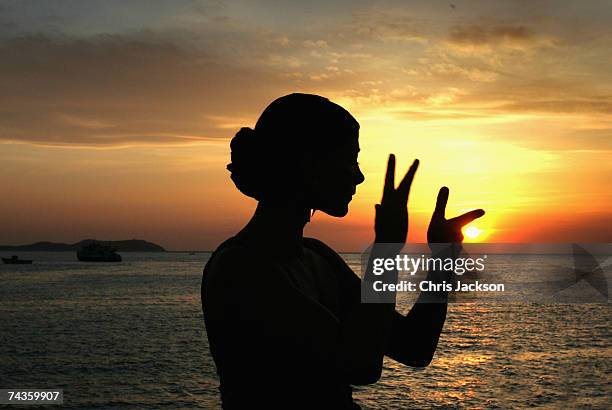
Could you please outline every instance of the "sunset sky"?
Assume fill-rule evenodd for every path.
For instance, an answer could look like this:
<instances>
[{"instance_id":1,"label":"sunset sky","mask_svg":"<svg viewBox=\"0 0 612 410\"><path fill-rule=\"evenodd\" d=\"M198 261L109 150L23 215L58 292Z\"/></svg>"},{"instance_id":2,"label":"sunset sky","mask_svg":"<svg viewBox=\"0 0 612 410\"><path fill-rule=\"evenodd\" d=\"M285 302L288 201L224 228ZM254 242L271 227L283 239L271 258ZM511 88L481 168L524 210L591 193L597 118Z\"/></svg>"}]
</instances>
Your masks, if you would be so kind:
<instances>
[{"instance_id":1,"label":"sunset sky","mask_svg":"<svg viewBox=\"0 0 612 410\"><path fill-rule=\"evenodd\" d=\"M0 1L0 244L20 244L42 240L74 242L84 238L115 239L144 238L170 249L212 249L246 223L256 203L236 191L224 166L229 162L229 140L241 126L252 126L269 101L292 92L318 93L347 108L361 124L359 161L367 180L358 190L347 217L339 220L317 213L305 234L321 238L338 250L362 250L373 237L374 204L380 200L387 155L396 153L399 172L404 172L415 157L421 161L410 198L410 241L422 242L439 187L450 186L449 216L482 207L488 213L474 224L481 232L475 240L493 242L612 242L612 4L608 1L308 1L289 3L270 1L21 1Z\"/></svg>"}]
</instances>

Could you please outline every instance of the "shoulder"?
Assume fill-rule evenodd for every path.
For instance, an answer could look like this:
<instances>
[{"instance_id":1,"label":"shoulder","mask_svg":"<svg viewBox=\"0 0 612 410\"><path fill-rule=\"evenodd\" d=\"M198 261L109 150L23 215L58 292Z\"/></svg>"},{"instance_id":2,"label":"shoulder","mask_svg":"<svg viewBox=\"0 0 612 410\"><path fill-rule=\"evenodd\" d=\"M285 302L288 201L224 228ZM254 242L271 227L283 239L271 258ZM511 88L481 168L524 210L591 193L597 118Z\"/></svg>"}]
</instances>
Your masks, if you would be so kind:
<instances>
[{"instance_id":1,"label":"shoulder","mask_svg":"<svg viewBox=\"0 0 612 410\"><path fill-rule=\"evenodd\" d=\"M227 286L227 281L247 278L249 270L253 268L253 265L257 263L254 253L249 247L234 238L230 238L224 242L214 251L204 267L202 287L211 287L221 283Z\"/></svg>"},{"instance_id":2,"label":"shoulder","mask_svg":"<svg viewBox=\"0 0 612 410\"><path fill-rule=\"evenodd\" d=\"M308 248L322 255L320 256L342 259L339 254L326 244L322 241L318 239L309 237L303 237L303 245Z\"/></svg>"},{"instance_id":3,"label":"shoulder","mask_svg":"<svg viewBox=\"0 0 612 410\"><path fill-rule=\"evenodd\" d=\"M352 271L344 259L334 250L329 246L323 242L317 239L308 237L303 237L303 245L308 248L322 257L335 268L343 272L349 272L353 275Z\"/></svg>"},{"instance_id":4,"label":"shoulder","mask_svg":"<svg viewBox=\"0 0 612 410\"><path fill-rule=\"evenodd\" d=\"M221 287L228 289L250 287L260 288L264 286L270 286L270 282L277 281L282 273L274 258L264 252L254 244L232 237L220 245L212 254L204 268L202 285L209 288L214 287Z\"/></svg>"},{"instance_id":5,"label":"shoulder","mask_svg":"<svg viewBox=\"0 0 612 410\"><path fill-rule=\"evenodd\" d=\"M205 269L207 268L212 269L220 267L238 266L242 264L245 264L252 252L247 246L233 237L232 237L222 243L215 249L206 265Z\"/></svg>"},{"instance_id":6,"label":"shoulder","mask_svg":"<svg viewBox=\"0 0 612 410\"><path fill-rule=\"evenodd\" d=\"M229 264L244 263L253 252L246 244L234 238L230 238L224 242L213 252L213 256L211 256L211 260L216 264L224 265Z\"/></svg>"}]
</instances>

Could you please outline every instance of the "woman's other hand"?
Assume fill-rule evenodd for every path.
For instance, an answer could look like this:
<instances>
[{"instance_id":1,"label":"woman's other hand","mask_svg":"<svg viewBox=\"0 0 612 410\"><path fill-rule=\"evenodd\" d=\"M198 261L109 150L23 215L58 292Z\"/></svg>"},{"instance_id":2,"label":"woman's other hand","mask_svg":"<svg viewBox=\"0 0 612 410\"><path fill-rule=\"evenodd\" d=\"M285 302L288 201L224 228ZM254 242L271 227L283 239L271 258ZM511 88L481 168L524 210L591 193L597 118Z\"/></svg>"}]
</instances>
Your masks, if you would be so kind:
<instances>
[{"instance_id":1,"label":"woman's other hand","mask_svg":"<svg viewBox=\"0 0 612 410\"><path fill-rule=\"evenodd\" d=\"M461 244L464 238L462 231L462 227L468 224L474 220L484 215L485 211L481 209L476 209L451 219L446 219L445 214L445 210L450 190L446 187L442 187L439 192L435 209L428 229L427 236L428 242L432 251L437 251L432 248L432 244Z\"/></svg>"},{"instance_id":2,"label":"woman's other hand","mask_svg":"<svg viewBox=\"0 0 612 410\"><path fill-rule=\"evenodd\" d=\"M407 203L412 182L420 161L416 158L397 188L395 188L395 158L394 154L390 154L388 162L382 198L381 203L375 205L376 214L375 217L375 230L376 238L375 242L380 243L388 243L403 244L406 242L408 230L408 218Z\"/></svg>"}]
</instances>

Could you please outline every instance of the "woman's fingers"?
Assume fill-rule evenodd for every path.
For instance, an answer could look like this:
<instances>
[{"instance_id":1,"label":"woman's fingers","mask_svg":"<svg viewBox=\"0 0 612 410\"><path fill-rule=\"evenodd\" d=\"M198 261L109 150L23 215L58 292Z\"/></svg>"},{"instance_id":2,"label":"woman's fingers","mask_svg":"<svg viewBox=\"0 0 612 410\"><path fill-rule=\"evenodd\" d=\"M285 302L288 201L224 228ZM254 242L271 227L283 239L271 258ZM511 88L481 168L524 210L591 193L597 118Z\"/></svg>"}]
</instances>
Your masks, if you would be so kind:
<instances>
[{"instance_id":1,"label":"woman's fingers","mask_svg":"<svg viewBox=\"0 0 612 410\"><path fill-rule=\"evenodd\" d=\"M383 193L383 197L381 203L391 200L396 192L400 194L397 199L407 200L412 182L419 165L419 160L415 159L413 163L403 178L396 191L395 186L395 171L396 159L394 154L390 154L389 156L385 178Z\"/></svg>"},{"instance_id":2,"label":"woman's fingers","mask_svg":"<svg viewBox=\"0 0 612 410\"><path fill-rule=\"evenodd\" d=\"M400 183L398 190L402 195L405 200L407 200L412 182L419 165L419 160L415 159L413 163Z\"/></svg>"},{"instance_id":3,"label":"woman's fingers","mask_svg":"<svg viewBox=\"0 0 612 410\"><path fill-rule=\"evenodd\" d=\"M474 220L484 215L485 211L482 209L476 209L454 218L450 219L449 222L458 226L462 227L468 224Z\"/></svg>"},{"instance_id":4,"label":"woman's fingers","mask_svg":"<svg viewBox=\"0 0 612 410\"><path fill-rule=\"evenodd\" d=\"M445 209L448 201L449 191L448 187L442 187L439 192L438 195L435 209L433 214L432 219L445 219Z\"/></svg>"},{"instance_id":5,"label":"woman's fingers","mask_svg":"<svg viewBox=\"0 0 612 410\"><path fill-rule=\"evenodd\" d=\"M389 156L386 173L384 185L383 196L381 203L391 198L394 190L395 184L394 180L395 172L395 154L390 154Z\"/></svg>"}]
</instances>

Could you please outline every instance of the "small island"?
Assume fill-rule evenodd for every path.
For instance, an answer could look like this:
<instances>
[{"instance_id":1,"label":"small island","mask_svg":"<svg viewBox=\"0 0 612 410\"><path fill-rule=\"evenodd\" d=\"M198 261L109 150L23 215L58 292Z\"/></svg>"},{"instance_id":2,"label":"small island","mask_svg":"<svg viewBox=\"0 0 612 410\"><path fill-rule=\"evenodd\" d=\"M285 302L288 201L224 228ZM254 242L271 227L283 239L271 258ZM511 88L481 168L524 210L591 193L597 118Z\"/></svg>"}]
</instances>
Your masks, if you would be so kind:
<instances>
[{"instance_id":1,"label":"small island","mask_svg":"<svg viewBox=\"0 0 612 410\"><path fill-rule=\"evenodd\" d=\"M137 239L109 241L90 239L86 239L73 244L46 242L37 242L32 244L22 245L0 245L0 251L11 251L34 252L42 251L43 252L75 252L92 243L97 242L113 247L117 252L166 252L162 246L143 240Z\"/></svg>"}]
</instances>

